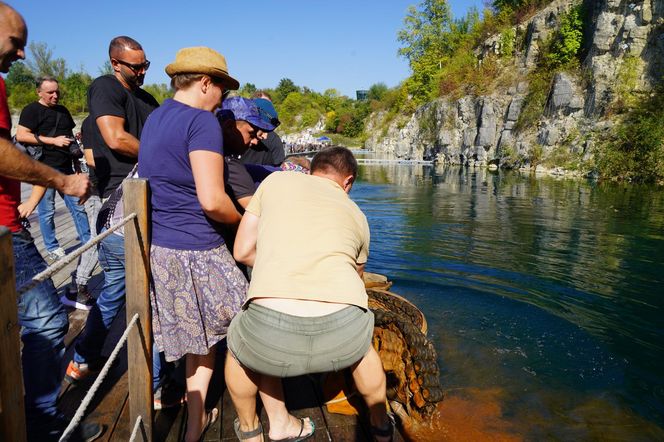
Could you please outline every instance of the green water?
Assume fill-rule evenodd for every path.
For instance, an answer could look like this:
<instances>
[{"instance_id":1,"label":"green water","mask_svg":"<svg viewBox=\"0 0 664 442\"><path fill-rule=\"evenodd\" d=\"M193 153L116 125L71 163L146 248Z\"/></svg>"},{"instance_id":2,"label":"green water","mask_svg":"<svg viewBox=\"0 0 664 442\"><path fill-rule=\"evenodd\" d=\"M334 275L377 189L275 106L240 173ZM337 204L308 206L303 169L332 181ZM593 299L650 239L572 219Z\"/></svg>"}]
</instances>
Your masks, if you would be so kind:
<instances>
[{"instance_id":1,"label":"green water","mask_svg":"<svg viewBox=\"0 0 664 442\"><path fill-rule=\"evenodd\" d=\"M500 420L513 435L529 440L664 440L664 190L654 187L578 181L483 170L394 165L361 167L360 178L351 195L368 216L372 232L371 254L367 270L387 274L394 282L393 290L415 302L425 313L429 323L429 335L436 345L442 370L442 381L450 397L459 395L472 401L493 400L499 408Z\"/></svg>"}]
</instances>

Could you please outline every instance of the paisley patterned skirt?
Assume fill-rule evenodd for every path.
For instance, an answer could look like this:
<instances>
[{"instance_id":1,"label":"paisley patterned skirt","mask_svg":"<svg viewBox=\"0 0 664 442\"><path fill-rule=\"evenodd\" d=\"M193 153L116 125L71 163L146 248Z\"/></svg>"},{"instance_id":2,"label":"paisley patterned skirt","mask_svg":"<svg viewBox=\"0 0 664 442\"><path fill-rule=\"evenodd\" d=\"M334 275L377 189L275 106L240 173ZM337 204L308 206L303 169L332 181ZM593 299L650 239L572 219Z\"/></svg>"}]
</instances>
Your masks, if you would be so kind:
<instances>
[{"instance_id":1,"label":"paisley patterned skirt","mask_svg":"<svg viewBox=\"0 0 664 442\"><path fill-rule=\"evenodd\" d=\"M161 247L155 245L151 245L151 268L152 272L151 297L153 334L157 348L165 353L166 361L174 361L189 353L201 355L207 354L212 346L225 337L230 323L236 313L240 311L246 297L248 282L237 266L226 246L223 244L215 249L204 251L178 250Z\"/></svg>"}]
</instances>

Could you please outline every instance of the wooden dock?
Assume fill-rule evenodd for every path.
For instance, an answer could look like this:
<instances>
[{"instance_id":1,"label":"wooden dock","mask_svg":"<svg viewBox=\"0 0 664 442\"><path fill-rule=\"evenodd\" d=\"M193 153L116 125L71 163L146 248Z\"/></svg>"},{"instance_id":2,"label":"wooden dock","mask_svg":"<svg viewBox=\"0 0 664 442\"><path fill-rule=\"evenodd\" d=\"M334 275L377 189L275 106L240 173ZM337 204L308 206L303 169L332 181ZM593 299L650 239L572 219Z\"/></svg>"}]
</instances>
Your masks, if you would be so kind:
<instances>
[{"instance_id":1,"label":"wooden dock","mask_svg":"<svg viewBox=\"0 0 664 442\"><path fill-rule=\"evenodd\" d=\"M288 409L297 417L310 416L315 423L316 431L310 441L371 441L371 437L364 417L338 415L329 413L323 404L321 388L321 377L316 375L284 379ZM124 348L120 358L112 367L86 413L86 419L105 425L105 431L99 441L129 441L133 425L129 419L127 365L127 352ZM210 427L205 436L204 441L224 441L237 440L233 430L233 421L236 415L223 381L223 362L226 351L218 351L217 368L213 377L208 396L208 407L216 406L220 412L218 421ZM154 420L154 441L182 441L186 419L186 406L181 406L156 412ZM62 247L69 252L78 247L79 243L72 219L61 198L56 197L56 235ZM59 407L68 418L72 417L95 379L88 379L73 387L63 381L59 403ZM87 312L68 308L70 328L65 340L67 348L61 369L63 380L66 367L73 354L73 344L85 325ZM105 356L109 355L125 328L125 316L124 311L118 315L102 352ZM75 270L74 263L51 278L60 294L71 280L70 273ZM44 245L40 233L36 212L29 217L31 225L30 231L40 252L45 255ZM94 297L98 296L103 283L103 275L98 264L88 285ZM32 187L24 184L22 188L22 200L26 200ZM263 410L261 417L267 441L268 422ZM401 435L395 434L395 441L402 441Z\"/></svg>"}]
</instances>

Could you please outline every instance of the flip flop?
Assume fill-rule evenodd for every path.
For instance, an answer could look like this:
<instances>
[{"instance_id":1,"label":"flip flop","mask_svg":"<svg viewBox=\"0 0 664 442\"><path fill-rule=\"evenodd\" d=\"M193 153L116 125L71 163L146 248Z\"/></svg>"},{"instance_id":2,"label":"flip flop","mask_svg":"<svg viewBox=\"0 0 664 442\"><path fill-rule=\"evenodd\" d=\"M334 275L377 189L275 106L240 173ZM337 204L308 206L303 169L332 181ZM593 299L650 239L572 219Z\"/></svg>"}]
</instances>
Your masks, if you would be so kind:
<instances>
[{"instance_id":1,"label":"flip flop","mask_svg":"<svg viewBox=\"0 0 664 442\"><path fill-rule=\"evenodd\" d=\"M217 419L219 414L219 410L217 408L213 408L208 412L206 414L207 421L206 422L200 436L199 440L202 441L206 432L212 424L216 422Z\"/></svg>"},{"instance_id":2,"label":"flip flop","mask_svg":"<svg viewBox=\"0 0 664 442\"><path fill-rule=\"evenodd\" d=\"M235 433L238 439L242 441L243 440L249 439L263 434L263 429L260 421L258 422L258 426L256 429L248 431L240 431L240 425L239 418L235 418L233 425Z\"/></svg>"},{"instance_id":3,"label":"flip flop","mask_svg":"<svg viewBox=\"0 0 664 442\"><path fill-rule=\"evenodd\" d=\"M305 435L301 434L304 430L305 418L299 418L301 426L298 436L285 438L276 440L272 439L269 439L270 442L298 442L303 441L307 439L313 435L315 431L315 424L311 418L307 417L308 420L311 426L311 432Z\"/></svg>"}]
</instances>

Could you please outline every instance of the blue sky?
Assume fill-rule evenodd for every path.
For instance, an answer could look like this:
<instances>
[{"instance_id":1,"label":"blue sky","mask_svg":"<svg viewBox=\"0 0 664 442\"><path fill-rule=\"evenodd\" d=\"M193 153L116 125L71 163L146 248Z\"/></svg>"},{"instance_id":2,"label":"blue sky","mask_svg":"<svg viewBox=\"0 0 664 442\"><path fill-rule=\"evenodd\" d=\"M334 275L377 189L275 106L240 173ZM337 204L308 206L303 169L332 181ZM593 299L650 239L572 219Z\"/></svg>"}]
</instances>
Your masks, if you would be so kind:
<instances>
[{"instance_id":1,"label":"blue sky","mask_svg":"<svg viewBox=\"0 0 664 442\"><path fill-rule=\"evenodd\" d=\"M418 1L387 0L323 1L318 0L190 1L127 1L67 0L52 2L36 0L9 1L25 17L29 30L29 41L46 42L56 56L64 58L69 69L77 71L81 69L96 77L107 58L108 41L116 35L130 35L142 44L152 65L146 76L146 83L169 83L163 68L173 60L178 49L189 46L209 46L223 54L228 62L230 74L243 84L249 82L260 88L275 87L281 78L289 78L297 84L320 92L333 87L343 94L354 98L356 89L365 89L375 83L382 82L393 87L410 75L407 62L396 54L399 46L395 36L401 27L409 5L416 5ZM449 0L455 18L464 16L470 6L482 7L482 0Z\"/></svg>"}]
</instances>

